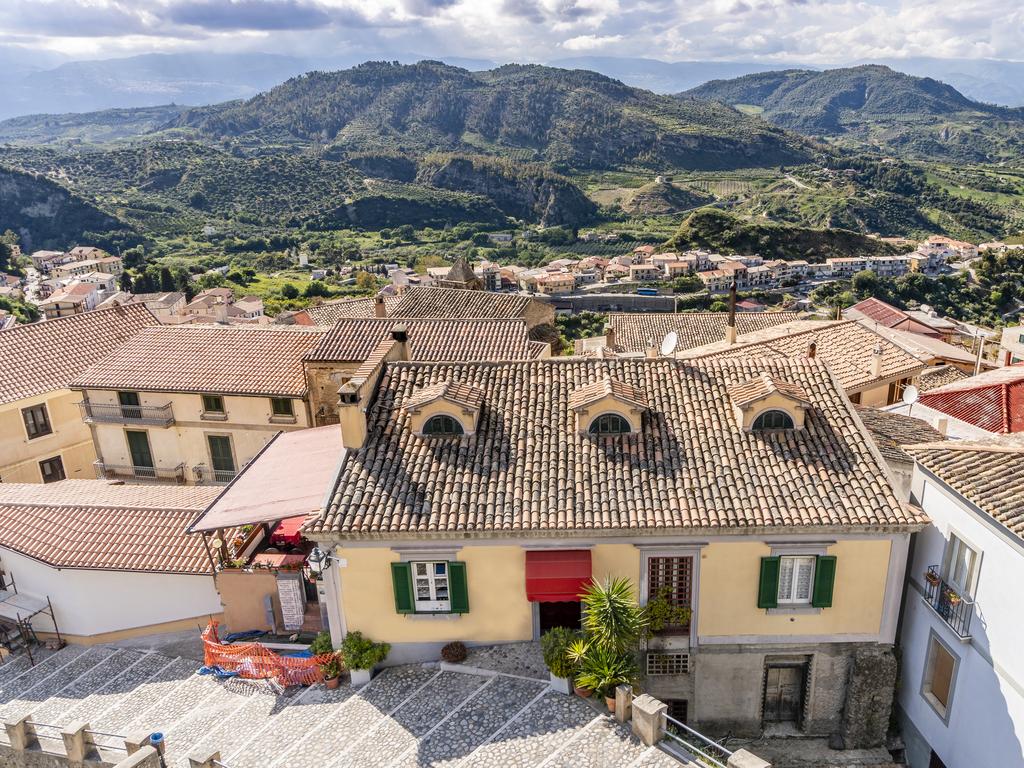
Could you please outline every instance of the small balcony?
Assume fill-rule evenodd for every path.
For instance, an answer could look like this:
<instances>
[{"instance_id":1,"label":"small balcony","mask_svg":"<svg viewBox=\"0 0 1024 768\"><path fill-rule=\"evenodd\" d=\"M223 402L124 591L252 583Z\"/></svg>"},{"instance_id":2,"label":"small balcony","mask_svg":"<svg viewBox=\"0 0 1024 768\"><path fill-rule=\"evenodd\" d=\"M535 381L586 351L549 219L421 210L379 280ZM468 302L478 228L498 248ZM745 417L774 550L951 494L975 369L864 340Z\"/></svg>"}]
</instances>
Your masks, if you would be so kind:
<instances>
[{"instance_id":1,"label":"small balcony","mask_svg":"<svg viewBox=\"0 0 1024 768\"><path fill-rule=\"evenodd\" d=\"M119 465L96 461L94 467L98 478L112 480L123 480L147 483L163 483L186 484L186 464L182 463L170 468L145 466Z\"/></svg>"},{"instance_id":2,"label":"small balcony","mask_svg":"<svg viewBox=\"0 0 1024 768\"><path fill-rule=\"evenodd\" d=\"M171 403L160 406L143 406L95 403L84 401L78 404L82 412L83 420L87 423L101 423L139 425L166 427L175 424Z\"/></svg>"},{"instance_id":3,"label":"small balcony","mask_svg":"<svg viewBox=\"0 0 1024 768\"><path fill-rule=\"evenodd\" d=\"M212 469L203 463L192 467L192 472L193 480L196 485L223 485L231 482L238 473L237 470L224 470Z\"/></svg>"},{"instance_id":4,"label":"small balcony","mask_svg":"<svg viewBox=\"0 0 1024 768\"><path fill-rule=\"evenodd\" d=\"M960 594L956 588L943 580L940 575L940 569L938 565L929 566L925 576L925 602L950 626L960 639L965 641L971 638L970 627L975 605L974 601Z\"/></svg>"}]
</instances>

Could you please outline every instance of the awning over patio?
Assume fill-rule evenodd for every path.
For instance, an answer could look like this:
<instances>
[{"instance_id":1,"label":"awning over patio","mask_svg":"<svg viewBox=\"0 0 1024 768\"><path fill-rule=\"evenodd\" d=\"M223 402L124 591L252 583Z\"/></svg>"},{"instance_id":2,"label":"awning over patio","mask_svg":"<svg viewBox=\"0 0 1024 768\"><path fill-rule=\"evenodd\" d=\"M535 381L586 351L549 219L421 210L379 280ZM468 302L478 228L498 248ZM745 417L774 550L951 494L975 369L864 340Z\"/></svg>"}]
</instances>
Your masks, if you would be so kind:
<instances>
[{"instance_id":1,"label":"awning over patio","mask_svg":"<svg viewBox=\"0 0 1024 768\"><path fill-rule=\"evenodd\" d=\"M554 602L579 601L579 595L590 582L592 577L591 551L585 550L535 550L526 552L526 587L527 599L532 602Z\"/></svg>"},{"instance_id":2,"label":"awning over patio","mask_svg":"<svg viewBox=\"0 0 1024 768\"><path fill-rule=\"evenodd\" d=\"M287 518L278 523L271 533L271 545L283 544L295 546L299 544L301 537L299 532L303 523L306 518L305 514L295 517Z\"/></svg>"}]
</instances>

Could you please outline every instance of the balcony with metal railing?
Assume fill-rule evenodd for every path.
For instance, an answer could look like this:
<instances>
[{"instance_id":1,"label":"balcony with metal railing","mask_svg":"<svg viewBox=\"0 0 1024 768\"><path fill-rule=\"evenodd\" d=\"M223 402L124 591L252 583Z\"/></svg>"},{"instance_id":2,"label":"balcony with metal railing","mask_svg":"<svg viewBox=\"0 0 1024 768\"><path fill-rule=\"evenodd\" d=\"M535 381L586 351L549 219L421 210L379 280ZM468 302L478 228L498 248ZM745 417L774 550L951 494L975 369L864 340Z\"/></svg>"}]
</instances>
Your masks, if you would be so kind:
<instances>
[{"instance_id":1,"label":"balcony with metal railing","mask_svg":"<svg viewBox=\"0 0 1024 768\"><path fill-rule=\"evenodd\" d=\"M239 472L236 470L212 469L205 464L200 464L192 467L192 472L193 480L196 485L211 485L226 484L232 481Z\"/></svg>"},{"instance_id":2,"label":"balcony with metal railing","mask_svg":"<svg viewBox=\"0 0 1024 768\"><path fill-rule=\"evenodd\" d=\"M125 480L139 482L184 484L186 480L186 463L181 463L173 467L140 466L111 464L96 460L93 465L96 471L97 478L112 480Z\"/></svg>"},{"instance_id":3,"label":"balcony with metal railing","mask_svg":"<svg viewBox=\"0 0 1024 768\"><path fill-rule=\"evenodd\" d=\"M971 638L970 629L971 621L974 613L975 603L960 593L958 589L941 578L939 565L933 565L928 567L925 577L925 594L923 598L933 611L949 625L961 640L967 640Z\"/></svg>"},{"instance_id":4,"label":"balcony with metal railing","mask_svg":"<svg viewBox=\"0 0 1024 768\"><path fill-rule=\"evenodd\" d=\"M174 419L171 402L161 406L112 404L83 401L78 403L82 412L83 420L87 423L103 423L167 427L174 424Z\"/></svg>"}]
</instances>

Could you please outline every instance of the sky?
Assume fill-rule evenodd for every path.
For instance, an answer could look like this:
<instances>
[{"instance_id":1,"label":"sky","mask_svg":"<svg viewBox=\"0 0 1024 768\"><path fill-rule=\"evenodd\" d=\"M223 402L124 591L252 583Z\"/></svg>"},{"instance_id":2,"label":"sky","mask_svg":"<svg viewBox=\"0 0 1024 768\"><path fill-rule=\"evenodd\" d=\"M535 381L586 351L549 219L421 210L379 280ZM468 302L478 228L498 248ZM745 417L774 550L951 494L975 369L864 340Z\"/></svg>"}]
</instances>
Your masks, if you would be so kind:
<instances>
[{"instance_id":1,"label":"sky","mask_svg":"<svg viewBox=\"0 0 1024 768\"><path fill-rule=\"evenodd\" d=\"M1024 59L1024 3L1019 0L691 0L235 0L0 0L0 44L47 50L72 58L105 58L149 52L208 51L224 52L257 51L307 56L330 53L385 58L406 53L503 61L548 61L586 55L653 58L665 61L708 60L791 62L824 65L863 60L911 57Z\"/></svg>"}]
</instances>

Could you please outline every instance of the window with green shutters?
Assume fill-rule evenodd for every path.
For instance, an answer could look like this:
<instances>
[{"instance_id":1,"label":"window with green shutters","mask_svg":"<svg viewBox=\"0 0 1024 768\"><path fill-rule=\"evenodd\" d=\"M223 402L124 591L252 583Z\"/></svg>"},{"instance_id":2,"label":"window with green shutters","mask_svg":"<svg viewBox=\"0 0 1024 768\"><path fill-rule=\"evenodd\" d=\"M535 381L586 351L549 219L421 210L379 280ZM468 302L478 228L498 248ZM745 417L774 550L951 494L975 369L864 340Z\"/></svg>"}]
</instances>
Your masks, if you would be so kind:
<instances>
[{"instance_id":1,"label":"window with green shutters","mask_svg":"<svg viewBox=\"0 0 1024 768\"><path fill-rule=\"evenodd\" d=\"M465 563L454 561L415 561L391 564L394 595L396 611L401 614L418 613L466 613L469 609L467 580Z\"/></svg>"},{"instance_id":2,"label":"window with green shutters","mask_svg":"<svg viewBox=\"0 0 1024 768\"><path fill-rule=\"evenodd\" d=\"M764 609L806 606L822 608L831 607L833 595L837 559L833 556L784 555L761 558L761 564L757 606Z\"/></svg>"}]
</instances>

